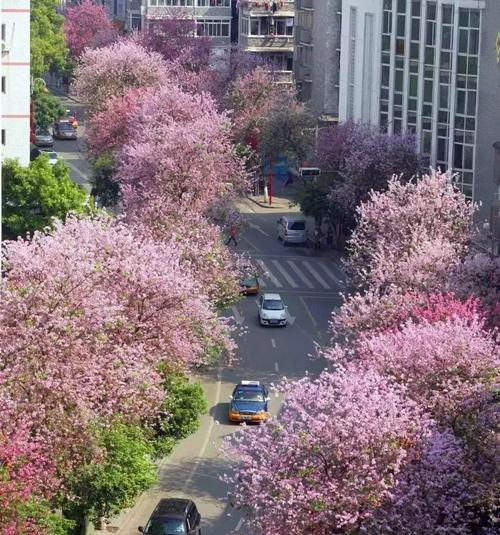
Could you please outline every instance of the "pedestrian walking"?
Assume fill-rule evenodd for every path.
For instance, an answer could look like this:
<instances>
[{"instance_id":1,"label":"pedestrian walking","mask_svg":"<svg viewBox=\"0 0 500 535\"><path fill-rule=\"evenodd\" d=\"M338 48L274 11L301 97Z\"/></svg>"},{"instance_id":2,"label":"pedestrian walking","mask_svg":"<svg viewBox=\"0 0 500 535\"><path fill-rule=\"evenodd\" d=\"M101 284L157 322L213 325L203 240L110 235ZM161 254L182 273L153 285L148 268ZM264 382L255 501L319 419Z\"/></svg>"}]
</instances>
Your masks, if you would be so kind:
<instances>
[{"instance_id":1,"label":"pedestrian walking","mask_svg":"<svg viewBox=\"0 0 500 535\"><path fill-rule=\"evenodd\" d=\"M317 227L316 226L314 233L314 248L318 250L321 248L321 233L319 228Z\"/></svg>"},{"instance_id":2,"label":"pedestrian walking","mask_svg":"<svg viewBox=\"0 0 500 535\"><path fill-rule=\"evenodd\" d=\"M333 249L333 230L331 226L329 226L327 232L326 238L327 248L331 249L332 247Z\"/></svg>"},{"instance_id":3,"label":"pedestrian walking","mask_svg":"<svg viewBox=\"0 0 500 535\"><path fill-rule=\"evenodd\" d=\"M232 242L231 241L233 242L235 246L237 246L236 233L236 229L235 225L231 225L230 230L230 234L226 242L226 245L228 245Z\"/></svg>"}]
</instances>

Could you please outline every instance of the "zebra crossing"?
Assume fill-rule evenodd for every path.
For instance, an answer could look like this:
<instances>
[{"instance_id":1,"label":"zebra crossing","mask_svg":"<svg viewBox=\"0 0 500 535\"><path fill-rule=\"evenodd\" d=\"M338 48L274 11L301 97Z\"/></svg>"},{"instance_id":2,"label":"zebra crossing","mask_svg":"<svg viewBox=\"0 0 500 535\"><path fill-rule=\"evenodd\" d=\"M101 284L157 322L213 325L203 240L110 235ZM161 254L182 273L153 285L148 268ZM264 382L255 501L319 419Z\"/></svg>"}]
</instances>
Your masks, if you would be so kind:
<instances>
[{"instance_id":1,"label":"zebra crossing","mask_svg":"<svg viewBox=\"0 0 500 535\"><path fill-rule=\"evenodd\" d=\"M305 259L261 258L257 258L256 262L261 270L259 281L261 287L265 290L278 290L283 289L317 291L340 291L344 289L345 285L344 276L340 268L331 261L327 259L315 259L309 258Z\"/></svg>"}]
</instances>

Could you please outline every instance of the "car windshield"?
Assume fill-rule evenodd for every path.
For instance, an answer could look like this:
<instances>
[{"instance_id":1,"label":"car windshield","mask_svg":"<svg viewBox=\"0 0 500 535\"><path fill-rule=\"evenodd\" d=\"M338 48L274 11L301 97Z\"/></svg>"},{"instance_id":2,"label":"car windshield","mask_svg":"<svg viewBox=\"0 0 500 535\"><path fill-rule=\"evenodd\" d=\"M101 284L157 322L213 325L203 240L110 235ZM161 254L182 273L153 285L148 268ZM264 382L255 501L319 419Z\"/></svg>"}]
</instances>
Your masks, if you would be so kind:
<instances>
[{"instance_id":1,"label":"car windshield","mask_svg":"<svg viewBox=\"0 0 500 535\"><path fill-rule=\"evenodd\" d=\"M57 153L55 152L49 152L48 154L47 152L49 159L57 159Z\"/></svg>"},{"instance_id":2,"label":"car windshield","mask_svg":"<svg viewBox=\"0 0 500 535\"><path fill-rule=\"evenodd\" d=\"M268 299L263 301L263 309L270 310L283 310L284 306L282 301L278 299Z\"/></svg>"},{"instance_id":3,"label":"car windshield","mask_svg":"<svg viewBox=\"0 0 500 535\"><path fill-rule=\"evenodd\" d=\"M264 401L264 397L262 392L258 390L254 389L238 389L235 393L234 400L239 401L251 401L262 402Z\"/></svg>"},{"instance_id":4,"label":"car windshield","mask_svg":"<svg viewBox=\"0 0 500 535\"><path fill-rule=\"evenodd\" d=\"M305 222L303 221L294 221L289 224L289 230L293 230L300 231L305 230Z\"/></svg>"},{"instance_id":5,"label":"car windshield","mask_svg":"<svg viewBox=\"0 0 500 535\"><path fill-rule=\"evenodd\" d=\"M68 123L59 123L58 127L60 128L58 129L73 129L73 127Z\"/></svg>"},{"instance_id":6,"label":"car windshield","mask_svg":"<svg viewBox=\"0 0 500 535\"><path fill-rule=\"evenodd\" d=\"M169 519L161 518L159 519L152 519L148 524L146 528L145 533L152 535L185 535L186 533L183 520L181 519Z\"/></svg>"},{"instance_id":7,"label":"car windshield","mask_svg":"<svg viewBox=\"0 0 500 535\"><path fill-rule=\"evenodd\" d=\"M41 136L50 136L50 133L46 130L38 130L36 133L36 135Z\"/></svg>"}]
</instances>

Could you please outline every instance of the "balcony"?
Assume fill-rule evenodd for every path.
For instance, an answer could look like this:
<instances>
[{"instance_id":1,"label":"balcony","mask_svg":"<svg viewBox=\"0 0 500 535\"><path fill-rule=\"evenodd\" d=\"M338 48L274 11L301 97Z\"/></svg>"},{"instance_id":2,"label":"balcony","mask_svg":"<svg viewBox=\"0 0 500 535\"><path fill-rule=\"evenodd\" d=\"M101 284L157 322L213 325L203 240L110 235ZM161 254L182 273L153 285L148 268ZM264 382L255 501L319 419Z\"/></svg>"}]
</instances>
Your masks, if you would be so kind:
<instances>
[{"instance_id":1,"label":"balcony","mask_svg":"<svg viewBox=\"0 0 500 535\"><path fill-rule=\"evenodd\" d=\"M254 36L240 35L240 46L245 50L249 52L264 52L268 51L285 52L293 52L294 48L294 37L280 36Z\"/></svg>"},{"instance_id":2,"label":"balcony","mask_svg":"<svg viewBox=\"0 0 500 535\"><path fill-rule=\"evenodd\" d=\"M274 81L277 84L287 85L291 85L293 82L293 72L291 71L273 71Z\"/></svg>"},{"instance_id":3,"label":"balcony","mask_svg":"<svg viewBox=\"0 0 500 535\"><path fill-rule=\"evenodd\" d=\"M252 16L257 16L268 15L293 16L295 10L294 1L287 0L277 1L269 1L245 0L241 2L240 7L243 12ZM273 10L273 4L275 7Z\"/></svg>"}]
</instances>

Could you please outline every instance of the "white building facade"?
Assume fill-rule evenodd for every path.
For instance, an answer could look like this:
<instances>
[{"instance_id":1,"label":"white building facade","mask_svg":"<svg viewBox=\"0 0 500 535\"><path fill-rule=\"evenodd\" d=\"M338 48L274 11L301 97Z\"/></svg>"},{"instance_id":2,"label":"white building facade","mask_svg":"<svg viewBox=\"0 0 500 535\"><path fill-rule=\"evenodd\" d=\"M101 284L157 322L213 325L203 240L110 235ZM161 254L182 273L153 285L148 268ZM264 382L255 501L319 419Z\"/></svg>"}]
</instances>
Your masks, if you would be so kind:
<instances>
[{"instance_id":1,"label":"white building facade","mask_svg":"<svg viewBox=\"0 0 500 535\"><path fill-rule=\"evenodd\" d=\"M481 61L491 55L488 71L494 62L495 46L493 27L500 29L500 0L342 0L342 10L339 113L340 121L351 119L380 126L382 130L391 133L412 132L416 134L420 151L431 165L458 173L457 183L468 197L485 201L482 197L490 191L489 184L480 197L475 196L475 179L485 180L485 172L491 177L493 164L476 159L478 131L486 118L479 108L479 96L496 93L490 108L490 114L496 114L497 131L488 131L491 141L489 149L493 158L492 144L500 139L500 88L498 84L498 72L481 72Z\"/></svg>"},{"instance_id":2,"label":"white building facade","mask_svg":"<svg viewBox=\"0 0 500 535\"><path fill-rule=\"evenodd\" d=\"M1 134L0 156L2 160L6 158L17 158L22 165L29 166L30 140L30 0L2 0L0 4L1 50L0 68L1 82L0 114L1 122L0 128Z\"/></svg>"}]
</instances>

